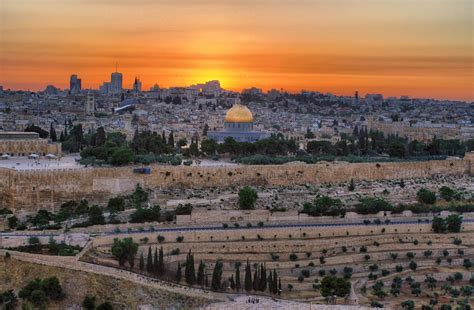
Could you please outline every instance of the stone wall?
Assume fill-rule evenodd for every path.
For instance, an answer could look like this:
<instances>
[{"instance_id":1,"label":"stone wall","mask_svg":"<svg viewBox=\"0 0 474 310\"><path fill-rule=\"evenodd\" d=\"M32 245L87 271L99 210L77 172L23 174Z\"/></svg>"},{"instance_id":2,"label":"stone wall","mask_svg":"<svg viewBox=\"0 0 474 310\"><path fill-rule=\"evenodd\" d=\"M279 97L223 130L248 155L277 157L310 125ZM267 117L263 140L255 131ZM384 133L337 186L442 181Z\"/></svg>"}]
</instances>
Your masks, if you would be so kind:
<instances>
[{"instance_id":1,"label":"stone wall","mask_svg":"<svg viewBox=\"0 0 474 310\"><path fill-rule=\"evenodd\" d=\"M131 193L138 182L146 188L155 189L178 188L200 188L254 185L282 186L289 185L346 182L352 180L374 180L431 177L437 175L455 175L472 174L472 156L466 156L466 160L454 160L390 163L333 163L309 165L304 164L284 165L251 166L199 167L151 165L152 173L148 175L133 173L133 167L107 168L91 168L17 171L9 169L0 169L0 207L6 207L16 211L34 211L42 208L51 209L58 208L61 203L68 200L85 198L94 203L105 203L109 197Z\"/></svg>"}]
</instances>

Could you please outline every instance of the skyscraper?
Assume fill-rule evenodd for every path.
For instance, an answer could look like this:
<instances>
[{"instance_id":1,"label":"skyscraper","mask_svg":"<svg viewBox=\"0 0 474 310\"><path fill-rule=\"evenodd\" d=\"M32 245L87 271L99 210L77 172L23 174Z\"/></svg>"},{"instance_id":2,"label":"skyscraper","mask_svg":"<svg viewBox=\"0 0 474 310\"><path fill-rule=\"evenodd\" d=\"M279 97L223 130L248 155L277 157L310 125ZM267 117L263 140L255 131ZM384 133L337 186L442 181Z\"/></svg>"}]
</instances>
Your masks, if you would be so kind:
<instances>
[{"instance_id":1,"label":"skyscraper","mask_svg":"<svg viewBox=\"0 0 474 310\"><path fill-rule=\"evenodd\" d=\"M111 74L111 92L114 93L118 93L122 92L122 82L123 78L122 73L116 72L115 72Z\"/></svg>"},{"instance_id":2,"label":"skyscraper","mask_svg":"<svg viewBox=\"0 0 474 310\"><path fill-rule=\"evenodd\" d=\"M82 87L81 82L82 82L75 73L70 77L70 93L72 94L76 94L80 92Z\"/></svg>"}]
</instances>

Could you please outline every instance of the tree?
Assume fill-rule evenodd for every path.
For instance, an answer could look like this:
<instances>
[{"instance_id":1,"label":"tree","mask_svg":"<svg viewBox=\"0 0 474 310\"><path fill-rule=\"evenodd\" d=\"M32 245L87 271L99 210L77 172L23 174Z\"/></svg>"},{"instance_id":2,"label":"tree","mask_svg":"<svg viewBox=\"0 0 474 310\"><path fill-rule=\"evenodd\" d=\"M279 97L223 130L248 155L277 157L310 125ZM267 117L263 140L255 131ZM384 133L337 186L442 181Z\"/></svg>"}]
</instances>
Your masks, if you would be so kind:
<instances>
[{"instance_id":1,"label":"tree","mask_svg":"<svg viewBox=\"0 0 474 310\"><path fill-rule=\"evenodd\" d=\"M414 272L417 268L417 265L415 261L410 261L409 266L409 268L413 270Z\"/></svg>"},{"instance_id":2,"label":"tree","mask_svg":"<svg viewBox=\"0 0 474 310\"><path fill-rule=\"evenodd\" d=\"M168 145L172 147L174 147L175 146L174 137L173 131L171 131L168 138Z\"/></svg>"},{"instance_id":3,"label":"tree","mask_svg":"<svg viewBox=\"0 0 474 310\"><path fill-rule=\"evenodd\" d=\"M142 271L145 269L145 262L143 254L143 252L141 252L139 264L139 268L141 272Z\"/></svg>"},{"instance_id":4,"label":"tree","mask_svg":"<svg viewBox=\"0 0 474 310\"><path fill-rule=\"evenodd\" d=\"M18 303L18 299L14 291L10 289L2 293L0 297L1 298L0 303L3 303L2 308L2 309L7 310L12 310L16 309L17 303Z\"/></svg>"},{"instance_id":5,"label":"tree","mask_svg":"<svg viewBox=\"0 0 474 310\"><path fill-rule=\"evenodd\" d=\"M435 193L425 188L421 188L417 193L417 198L419 202L427 204L434 204L436 200L436 197Z\"/></svg>"},{"instance_id":6,"label":"tree","mask_svg":"<svg viewBox=\"0 0 474 310\"><path fill-rule=\"evenodd\" d=\"M223 264L221 260L217 260L215 265L212 277L211 284L211 289L215 291L217 291L221 289L222 274L223 272L222 267L223 269Z\"/></svg>"},{"instance_id":7,"label":"tree","mask_svg":"<svg viewBox=\"0 0 474 310\"><path fill-rule=\"evenodd\" d=\"M432 228L435 233L446 233L447 229L446 220L440 217L435 216L433 219L432 224Z\"/></svg>"},{"instance_id":8,"label":"tree","mask_svg":"<svg viewBox=\"0 0 474 310\"><path fill-rule=\"evenodd\" d=\"M176 282L178 283L180 282L182 277L181 265L182 264L178 263L176 274Z\"/></svg>"},{"instance_id":9,"label":"tree","mask_svg":"<svg viewBox=\"0 0 474 310\"><path fill-rule=\"evenodd\" d=\"M255 204L257 200L258 196L257 192L249 186L246 186L240 190L238 195L239 197L239 205L240 209L245 210L250 210L255 208Z\"/></svg>"},{"instance_id":10,"label":"tree","mask_svg":"<svg viewBox=\"0 0 474 310\"><path fill-rule=\"evenodd\" d=\"M53 255L57 255L59 251L59 246L55 239L52 237L50 237L48 244L48 251Z\"/></svg>"},{"instance_id":11,"label":"tree","mask_svg":"<svg viewBox=\"0 0 474 310\"><path fill-rule=\"evenodd\" d=\"M43 305L47 302L47 297L44 291L39 289L37 290L32 291L29 299L35 306L39 307Z\"/></svg>"},{"instance_id":12,"label":"tree","mask_svg":"<svg viewBox=\"0 0 474 310\"><path fill-rule=\"evenodd\" d=\"M240 272L240 263L236 263L235 268L235 278L236 290L239 291L240 291L241 287Z\"/></svg>"},{"instance_id":13,"label":"tree","mask_svg":"<svg viewBox=\"0 0 474 310\"><path fill-rule=\"evenodd\" d=\"M408 310L413 310L415 308L415 304L414 301L410 300L407 300L403 302L402 301L401 306L402 308Z\"/></svg>"},{"instance_id":14,"label":"tree","mask_svg":"<svg viewBox=\"0 0 474 310\"><path fill-rule=\"evenodd\" d=\"M209 156L210 156L214 155L217 151L218 145L216 141L212 139L203 139L201 143L201 152Z\"/></svg>"},{"instance_id":15,"label":"tree","mask_svg":"<svg viewBox=\"0 0 474 310\"><path fill-rule=\"evenodd\" d=\"M108 210L112 213L114 213L125 210L125 202L124 198L119 196L120 197L114 197L109 199L107 206L107 210Z\"/></svg>"},{"instance_id":16,"label":"tree","mask_svg":"<svg viewBox=\"0 0 474 310\"><path fill-rule=\"evenodd\" d=\"M57 140L57 134L53 126L53 123L51 123L50 126L50 132L49 134L51 141L56 142Z\"/></svg>"},{"instance_id":17,"label":"tree","mask_svg":"<svg viewBox=\"0 0 474 310\"><path fill-rule=\"evenodd\" d=\"M111 165L117 166L121 166L126 165L134 161L134 154L132 150L127 146L122 146L114 151L110 157L109 161Z\"/></svg>"},{"instance_id":18,"label":"tree","mask_svg":"<svg viewBox=\"0 0 474 310\"><path fill-rule=\"evenodd\" d=\"M203 286L204 284L204 279L205 265L201 259L198 269L197 276L197 277L196 281L198 285Z\"/></svg>"},{"instance_id":19,"label":"tree","mask_svg":"<svg viewBox=\"0 0 474 310\"><path fill-rule=\"evenodd\" d=\"M48 131L45 130L40 127L33 124L31 124L25 128L24 132L34 132L38 133L40 138L45 139L48 137Z\"/></svg>"},{"instance_id":20,"label":"tree","mask_svg":"<svg viewBox=\"0 0 474 310\"><path fill-rule=\"evenodd\" d=\"M388 149L388 154L392 157L404 158L406 154L405 145L402 140L398 139L396 140L391 142Z\"/></svg>"},{"instance_id":21,"label":"tree","mask_svg":"<svg viewBox=\"0 0 474 310\"><path fill-rule=\"evenodd\" d=\"M325 297L329 297L335 295L340 297L344 297L349 294L351 286L350 282L347 280L343 278L338 278L334 276L325 276L321 282L321 295Z\"/></svg>"},{"instance_id":22,"label":"tree","mask_svg":"<svg viewBox=\"0 0 474 310\"><path fill-rule=\"evenodd\" d=\"M339 199L334 199L328 196L322 196L315 198L313 204L304 204L302 212L312 216L319 216L323 215L336 216L345 214L345 211L342 205L342 201Z\"/></svg>"},{"instance_id":23,"label":"tree","mask_svg":"<svg viewBox=\"0 0 474 310\"><path fill-rule=\"evenodd\" d=\"M187 140L186 138L182 138L180 139L179 139L176 145L177 145L177 147L181 148L187 145Z\"/></svg>"},{"instance_id":24,"label":"tree","mask_svg":"<svg viewBox=\"0 0 474 310\"><path fill-rule=\"evenodd\" d=\"M104 225L105 223L105 219L103 215L102 208L96 205L94 205L90 207L88 213L88 221L90 225Z\"/></svg>"},{"instance_id":25,"label":"tree","mask_svg":"<svg viewBox=\"0 0 474 310\"><path fill-rule=\"evenodd\" d=\"M247 262L245 270L245 278L244 287L247 292L250 292L252 289L252 278L250 266L248 260L247 261Z\"/></svg>"},{"instance_id":26,"label":"tree","mask_svg":"<svg viewBox=\"0 0 474 310\"><path fill-rule=\"evenodd\" d=\"M457 233L461 231L461 229L463 217L459 215L455 214L450 214L446 219L447 227L447 231L451 232L452 233Z\"/></svg>"},{"instance_id":27,"label":"tree","mask_svg":"<svg viewBox=\"0 0 474 310\"><path fill-rule=\"evenodd\" d=\"M95 135L95 144L96 146L100 146L104 144L106 144L105 143L107 139L105 131L103 127L102 126L97 129L97 133Z\"/></svg>"},{"instance_id":28,"label":"tree","mask_svg":"<svg viewBox=\"0 0 474 310\"><path fill-rule=\"evenodd\" d=\"M15 229L18 225L19 220L18 219L15 215L8 217L8 227L11 229Z\"/></svg>"},{"instance_id":29,"label":"tree","mask_svg":"<svg viewBox=\"0 0 474 310\"><path fill-rule=\"evenodd\" d=\"M158 267L157 272L159 276L163 276L165 272L164 262L164 258L163 247L160 247L158 259Z\"/></svg>"},{"instance_id":30,"label":"tree","mask_svg":"<svg viewBox=\"0 0 474 310\"><path fill-rule=\"evenodd\" d=\"M153 273L154 268L153 267L153 260L151 247L150 245L148 251L147 260L146 269L148 273Z\"/></svg>"},{"instance_id":31,"label":"tree","mask_svg":"<svg viewBox=\"0 0 474 310\"><path fill-rule=\"evenodd\" d=\"M154 252L153 267L153 272L155 275L159 275L159 270L158 272L159 266L159 264L158 251L156 247Z\"/></svg>"},{"instance_id":32,"label":"tree","mask_svg":"<svg viewBox=\"0 0 474 310\"><path fill-rule=\"evenodd\" d=\"M185 279L186 283L190 285L194 285L196 281L196 276L195 271L193 253L192 255L191 250L190 249L186 259L185 270Z\"/></svg>"},{"instance_id":33,"label":"tree","mask_svg":"<svg viewBox=\"0 0 474 310\"><path fill-rule=\"evenodd\" d=\"M129 264L130 268L133 268L134 264L134 259L138 249L138 244L134 243L132 238L129 237L122 240L115 238L112 247L111 251L113 256L118 260L120 266L124 266L127 261Z\"/></svg>"},{"instance_id":34,"label":"tree","mask_svg":"<svg viewBox=\"0 0 474 310\"><path fill-rule=\"evenodd\" d=\"M98 310L113 310L113 306L108 302L105 302L101 304L95 309Z\"/></svg>"},{"instance_id":35,"label":"tree","mask_svg":"<svg viewBox=\"0 0 474 310\"><path fill-rule=\"evenodd\" d=\"M95 310L96 306L95 307L96 301L96 297L94 296L86 295L82 303L83 308L86 310Z\"/></svg>"}]
</instances>

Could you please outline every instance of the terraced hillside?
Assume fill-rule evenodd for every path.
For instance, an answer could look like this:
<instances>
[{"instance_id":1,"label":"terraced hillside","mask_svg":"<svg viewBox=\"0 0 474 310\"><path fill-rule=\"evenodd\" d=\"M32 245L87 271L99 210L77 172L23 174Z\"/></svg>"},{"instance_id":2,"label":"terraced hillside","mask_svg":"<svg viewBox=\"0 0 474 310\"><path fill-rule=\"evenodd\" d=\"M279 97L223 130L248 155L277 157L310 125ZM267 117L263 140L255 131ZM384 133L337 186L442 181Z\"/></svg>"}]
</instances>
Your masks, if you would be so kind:
<instances>
[{"instance_id":1,"label":"terraced hillside","mask_svg":"<svg viewBox=\"0 0 474 310\"><path fill-rule=\"evenodd\" d=\"M354 225L319 227L246 227L244 223L239 227L233 227L211 230L190 230L163 232L147 232L97 237L83 259L94 263L120 267L111 253L112 239L130 237L139 244L134 271L147 274L146 267L140 271L140 257L142 253L146 265L149 251L163 249L165 272L161 277L169 281L175 281L178 264L183 267L181 284L185 284L184 279L186 260L189 252L193 254L194 266L197 272L201 260L205 263L207 276L210 280L217 260L223 262L222 289L229 293L236 292L229 278L236 277L235 264L241 262L240 276L243 287L247 259L250 265L252 277L263 264L267 272L275 270L281 280L281 298L318 303L328 303L328 298L323 297L323 279L330 275L352 282L353 292L346 298L336 298L335 303L359 303L363 305L380 304L395 307L407 300L413 300L417 305L426 304L435 299L440 303L453 303L471 298L473 287L470 264L474 258L474 224L465 222L461 234L434 234L428 222L405 224ZM255 292L251 293L272 295L267 290Z\"/></svg>"}]
</instances>

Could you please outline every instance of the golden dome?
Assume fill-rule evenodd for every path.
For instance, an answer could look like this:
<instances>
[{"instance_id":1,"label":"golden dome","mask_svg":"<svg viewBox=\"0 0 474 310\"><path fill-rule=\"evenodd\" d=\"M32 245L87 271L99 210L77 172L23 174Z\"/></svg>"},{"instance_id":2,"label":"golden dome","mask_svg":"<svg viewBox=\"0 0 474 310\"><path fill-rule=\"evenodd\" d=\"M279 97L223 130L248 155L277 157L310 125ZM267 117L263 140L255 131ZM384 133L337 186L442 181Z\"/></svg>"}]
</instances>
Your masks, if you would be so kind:
<instances>
[{"instance_id":1,"label":"golden dome","mask_svg":"<svg viewBox=\"0 0 474 310\"><path fill-rule=\"evenodd\" d=\"M253 122L253 116L251 112L246 106L239 104L234 104L232 108L227 111L225 118L225 122L232 123L248 123Z\"/></svg>"}]
</instances>

